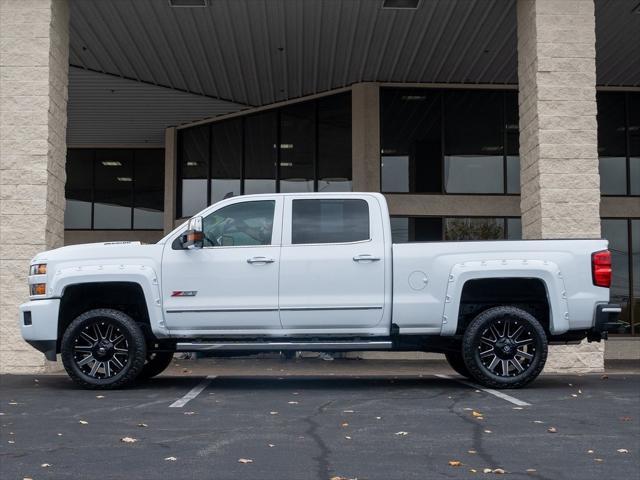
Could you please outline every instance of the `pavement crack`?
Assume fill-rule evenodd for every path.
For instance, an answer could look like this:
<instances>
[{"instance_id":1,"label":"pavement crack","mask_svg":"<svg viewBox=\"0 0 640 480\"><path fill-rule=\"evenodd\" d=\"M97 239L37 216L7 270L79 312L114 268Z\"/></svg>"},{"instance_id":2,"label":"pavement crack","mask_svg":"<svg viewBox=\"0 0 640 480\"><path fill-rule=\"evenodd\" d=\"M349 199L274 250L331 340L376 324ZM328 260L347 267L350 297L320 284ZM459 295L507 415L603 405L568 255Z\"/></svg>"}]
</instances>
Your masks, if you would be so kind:
<instances>
[{"instance_id":1,"label":"pavement crack","mask_svg":"<svg viewBox=\"0 0 640 480\"><path fill-rule=\"evenodd\" d=\"M330 453L329 448L321 436L318 431L320 424L315 419L316 416L322 415L331 404L335 401L331 400L319 406L314 414L307 417L303 420L308 424L308 428L305 430L305 434L312 438L318 448L319 454L312 457L317 463L317 478L322 479L330 478L328 457Z\"/></svg>"}]
</instances>

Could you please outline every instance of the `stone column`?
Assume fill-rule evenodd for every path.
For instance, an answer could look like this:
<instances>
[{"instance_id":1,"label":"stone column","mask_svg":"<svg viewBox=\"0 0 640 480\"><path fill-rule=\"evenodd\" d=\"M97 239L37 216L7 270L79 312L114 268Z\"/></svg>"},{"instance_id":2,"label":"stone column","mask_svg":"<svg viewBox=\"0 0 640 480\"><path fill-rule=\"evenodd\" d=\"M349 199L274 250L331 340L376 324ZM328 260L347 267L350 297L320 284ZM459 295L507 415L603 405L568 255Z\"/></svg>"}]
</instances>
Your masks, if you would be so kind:
<instances>
[{"instance_id":1,"label":"stone column","mask_svg":"<svg viewBox=\"0 0 640 480\"><path fill-rule=\"evenodd\" d=\"M37 252L62 246L64 237L65 178L68 68L69 20L69 8L67 0L0 0L0 200L0 372L32 372L42 370L45 365L44 356L22 341L18 326L18 305L28 298L27 279L29 261Z\"/></svg>"},{"instance_id":2,"label":"stone column","mask_svg":"<svg viewBox=\"0 0 640 480\"><path fill-rule=\"evenodd\" d=\"M177 131L175 127L170 127L165 129L165 168L164 197L164 233L167 234L173 230L176 218L177 173L176 171L177 153Z\"/></svg>"},{"instance_id":3,"label":"stone column","mask_svg":"<svg viewBox=\"0 0 640 480\"><path fill-rule=\"evenodd\" d=\"M599 209L600 199L597 144L595 38L594 0L517 0L519 105L521 180L521 207L524 238L601 238ZM603 344L584 344L580 346L553 347L549 357L548 370L597 371L603 368Z\"/></svg>"},{"instance_id":4,"label":"stone column","mask_svg":"<svg viewBox=\"0 0 640 480\"><path fill-rule=\"evenodd\" d=\"M379 88L377 84L369 83L360 83L352 86L352 163L353 191L359 191L380 192L380 117Z\"/></svg>"}]
</instances>

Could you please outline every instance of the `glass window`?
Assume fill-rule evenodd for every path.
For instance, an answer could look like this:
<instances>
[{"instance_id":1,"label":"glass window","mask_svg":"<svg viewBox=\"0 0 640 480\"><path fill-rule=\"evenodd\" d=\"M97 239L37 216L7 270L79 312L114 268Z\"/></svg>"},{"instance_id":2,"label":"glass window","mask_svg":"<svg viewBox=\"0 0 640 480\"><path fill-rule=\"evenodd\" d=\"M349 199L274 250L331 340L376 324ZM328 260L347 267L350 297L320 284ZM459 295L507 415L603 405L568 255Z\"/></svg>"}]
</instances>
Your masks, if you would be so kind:
<instances>
[{"instance_id":1,"label":"glass window","mask_svg":"<svg viewBox=\"0 0 640 480\"><path fill-rule=\"evenodd\" d=\"M180 134L180 156L181 160L180 167L181 215L185 217L193 215L207 206L207 186L209 170L209 158L210 128L208 124L184 130Z\"/></svg>"},{"instance_id":2,"label":"glass window","mask_svg":"<svg viewBox=\"0 0 640 480\"><path fill-rule=\"evenodd\" d=\"M507 239L512 240L522 240L522 231L521 218L506 218L507 233Z\"/></svg>"},{"instance_id":3,"label":"glass window","mask_svg":"<svg viewBox=\"0 0 640 480\"><path fill-rule=\"evenodd\" d=\"M272 111L245 117L245 141L244 145L245 153L245 169L244 194L276 193L276 169L278 152L277 147L277 112Z\"/></svg>"},{"instance_id":4,"label":"glass window","mask_svg":"<svg viewBox=\"0 0 640 480\"><path fill-rule=\"evenodd\" d=\"M241 191L242 145L242 119L228 121L211 124L211 197L209 203L212 204L227 198L240 195Z\"/></svg>"},{"instance_id":5,"label":"glass window","mask_svg":"<svg viewBox=\"0 0 640 480\"><path fill-rule=\"evenodd\" d=\"M394 243L418 242L437 241L442 241L442 227L443 219L439 217L391 217L392 239Z\"/></svg>"},{"instance_id":6,"label":"glass window","mask_svg":"<svg viewBox=\"0 0 640 480\"><path fill-rule=\"evenodd\" d=\"M442 123L441 94L438 90L416 89L381 89L381 187L383 192L442 193Z\"/></svg>"},{"instance_id":7,"label":"glass window","mask_svg":"<svg viewBox=\"0 0 640 480\"><path fill-rule=\"evenodd\" d=\"M413 217L395 216L391 218L392 239L394 243L430 241L492 240L500 240L504 239L517 240L522 238L520 218L509 218L497 217L493 218L475 217L462 218L452 217Z\"/></svg>"},{"instance_id":8,"label":"glass window","mask_svg":"<svg viewBox=\"0 0 640 480\"><path fill-rule=\"evenodd\" d=\"M203 219L204 245L208 247L231 246L251 246L270 245L272 237L275 201L271 200L264 201L250 201L229 205L213 212Z\"/></svg>"},{"instance_id":9,"label":"glass window","mask_svg":"<svg viewBox=\"0 0 640 480\"><path fill-rule=\"evenodd\" d=\"M505 138L507 186L507 194L520 194L520 168L519 145L519 119L518 96L518 92L508 92L504 94L505 102Z\"/></svg>"},{"instance_id":10,"label":"glass window","mask_svg":"<svg viewBox=\"0 0 640 480\"><path fill-rule=\"evenodd\" d=\"M633 219L631 221L632 253L632 265L633 287L632 291L633 295L633 308L632 314L633 322L632 333L636 334L640 333L640 219Z\"/></svg>"},{"instance_id":11,"label":"glass window","mask_svg":"<svg viewBox=\"0 0 640 480\"><path fill-rule=\"evenodd\" d=\"M313 192L315 174L314 170L315 144L315 102L305 102L283 108L280 113L281 136L280 143L280 192Z\"/></svg>"},{"instance_id":12,"label":"glass window","mask_svg":"<svg viewBox=\"0 0 640 480\"><path fill-rule=\"evenodd\" d=\"M93 173L94 151L90 150L68 150L66 165L67 178L65 188L66 205L65 212L65 229L91 229L92 225L92 195Z\"/></svg>"},{"instance_id":13,"label":"glass window","mask_svg":"<svg viewBox=\"0 0 640 480\"><path fill-rule=\"evenodd\" d=\"M597 115L598 129L598 146L601 193L605 195L626 195L627 191L625 112L625 94L615 93L601 93L597 94L598 111Z\"/></svg>"},{"instance_id":14,"label":"glass window","mask_svg":"<svg viewBox=\"0 0 640 480\"><path fill-rule=\"evenodd\" d=\"M352 163L351 112L351 94L341 94L322 98L318 100L318 185L317 190L321 192L340 192L352 190Z\"/></svg>"},{"instance_id":15,"label":"glass window","mask_svg":"<svg viewBox=\"0 0 640 480\"><path fill-rule=\"evenodd\" d=\"M630 172L630 195L640 195L640 93L627 93L628 104L627 108L629 120L628 130L629 140Z\"/></svg>"},{"instance_id":16,"label":"glass window","mask_svg":"<svg viewBox=\"0 0 640 480\"><path fill-rule=\"evenodd\" d=\"M133 229L163 229L164 193L164 149L139 149L134 151L134 206Z\"/></svg>"},{"instance_id":17,"label":"glass window","mask_svg":"<svg viewBox=\"0 0 640 480\"><path fill-rule=\"evenodd\" d=\"M96 150L95 164L94 193L94 214L93 229L132 229L133 183L133 154L131 150L112 149Z\"/></svg>"},{"instance_id":18,"label":"glass window","mask_svg":"<svg viewBox=\"0 0 640 480\"><path fill-rule=\"evenodd\" d=\"M625 333L631 333L631 327L629 319L629 252L628 223L627 219L602 219L601 223L602 231L602 236L609 241L609 249L612 255L612 282L610 290L610 298L613 303L619 303L623 305L623 311L621 316L621 320L626 323Z\"/></svg>"},{"instance_id":19,"label":"glass window","mask_svg":"<svg viewBox=\"0 0 640 480\"><path fill-rule=\"evenodd\" d=\"M505 226L504 219L500 218L446 218L444 225L445 228L444 235L445 240L450 241L477 240L499 240L505 238Z\"/></svg>"},{"instance_id":20,"label":"glass window","mask_svg":"<svg viewBox=\"0 0 640 480\"><path fill-rule=\"evenodd\" d=\"M503 94L499 92L447 92L445 98L445 145L444 170L445 192L450 193L504 193L504 181Z\"/></svg>"},{"instance_id":21,"label":"glass window","mask_svg":"<svg viewBox=\"0 0 640 480\"><path fill-rule=\"evenodd\" d=\"M310 199L308 200L293 200L292 213L292 244L327 243L336 243L360 241L369 239L369 209L366 201L359 199Z\"/></svg>"}]
</instances>

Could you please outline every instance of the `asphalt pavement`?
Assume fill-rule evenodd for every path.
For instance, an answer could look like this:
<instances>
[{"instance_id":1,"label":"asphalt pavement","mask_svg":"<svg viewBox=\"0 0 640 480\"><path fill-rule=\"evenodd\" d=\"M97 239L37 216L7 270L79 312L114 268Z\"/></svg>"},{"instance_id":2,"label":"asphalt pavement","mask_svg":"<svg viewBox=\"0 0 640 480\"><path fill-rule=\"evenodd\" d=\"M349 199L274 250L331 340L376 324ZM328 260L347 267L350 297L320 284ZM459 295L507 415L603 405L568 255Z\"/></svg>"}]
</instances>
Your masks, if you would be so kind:
<instances>
[{"instance_id":1,"label":"asphalt pavement","mask_svg":"<svg viewBox=\"0 0 640 480\"><path fill-rule=\"evenodd\" d=\"M79 389L64 375L0 376L0 478L7 479L279 479L435 479L444 478L619 479L640 478L640 374L616 373L574 376L544 375L526 389L497 392L478 388L452 372L417 362L393 363L306 360L300 361L250 361L235 363L233 368L198 368L198 362L183 361L167 374L124 391L88 391Z\"/></svg>"}]
</instances>

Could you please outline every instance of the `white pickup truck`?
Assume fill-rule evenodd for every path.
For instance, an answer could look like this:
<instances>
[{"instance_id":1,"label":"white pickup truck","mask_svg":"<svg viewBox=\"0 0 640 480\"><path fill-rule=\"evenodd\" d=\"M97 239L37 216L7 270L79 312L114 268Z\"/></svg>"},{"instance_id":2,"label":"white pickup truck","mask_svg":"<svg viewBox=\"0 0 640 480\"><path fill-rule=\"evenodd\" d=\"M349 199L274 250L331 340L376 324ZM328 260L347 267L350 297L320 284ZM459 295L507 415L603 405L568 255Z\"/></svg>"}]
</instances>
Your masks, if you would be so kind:
<instances>
[{"instance_id":1,"label":"white pickup truck","mask_svg":"<svg viewBox=\"0 0 640 480\"><path fill-rule=\"evenodd\" d=\"M67 372L79 385L89 388L117 388L159 374L168 366L174 352L204 352L211 354L277 351L345 351L392 350L441 352L456 371L488 387L518 388L535 379L544 367L549 342L601 341L615 325L621 307L609 304L611 260L605 240L484 241L392 244L388 208L383 195L372 193L252 194L228 199L207 208L155 244L116 242L70 246L38 254L31 262L29 275L30 301L20 306L20 325L23 338L53 361L59 352Z\"/></svg>"}]
</instances>

